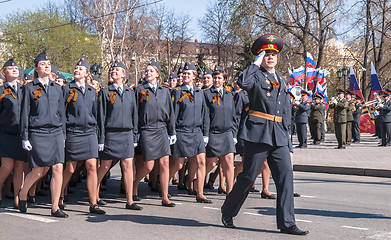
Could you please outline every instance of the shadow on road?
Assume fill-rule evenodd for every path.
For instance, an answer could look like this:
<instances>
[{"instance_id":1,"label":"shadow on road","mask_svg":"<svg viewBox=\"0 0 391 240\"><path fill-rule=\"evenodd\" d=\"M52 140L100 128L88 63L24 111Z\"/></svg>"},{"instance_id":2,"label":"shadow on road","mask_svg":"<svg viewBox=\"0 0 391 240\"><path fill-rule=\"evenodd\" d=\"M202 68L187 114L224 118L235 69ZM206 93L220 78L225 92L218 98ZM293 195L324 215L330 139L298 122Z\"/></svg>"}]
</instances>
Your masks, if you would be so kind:
<instances>
[{"instance_id":1,"label":"shadow on road","mask_svg":"<svg viewBox=\"0 0 391 240\"><path fill-rule=\"evenodd\" d=\"M295 214L306 215L318 216L327 217L344 218L357 219L361 218L370 219L386 219L391 220L391 217L388 217L380 214L364 213L355 212L337 211L326 210L310 209L296 208L295 210ZM276 210L275 208L265 207L261 207L257 208L252 208L259 211L258 212L259 214L268 215L274 215L276 214Z\"/></svg>"}]
</instances>

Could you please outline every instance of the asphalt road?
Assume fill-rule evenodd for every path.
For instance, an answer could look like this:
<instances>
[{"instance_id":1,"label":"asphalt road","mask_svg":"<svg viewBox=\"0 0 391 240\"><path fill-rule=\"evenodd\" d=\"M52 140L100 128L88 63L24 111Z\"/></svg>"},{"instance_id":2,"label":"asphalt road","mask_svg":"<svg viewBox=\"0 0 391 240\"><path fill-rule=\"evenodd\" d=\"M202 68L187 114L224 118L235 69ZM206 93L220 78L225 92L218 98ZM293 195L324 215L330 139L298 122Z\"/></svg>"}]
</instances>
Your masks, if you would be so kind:
<instances>
[{"instance_id":1,"label":"asphalt road","mask_svg":"<svg viewBox=\"0 0 391 240\"><path fill-rule=\"evenodd\" d=\"M28 214L22 214L10 208L0 209L0 239L46 239L50 238L65 239L294 239L298 238L319 239L391 239L391 178L382 178L297 172L295 172L295 191L303 195L299 198L295 198L295 208L297 225L302 229L311 231L308 236L292 236L279 233L276 228L275 211L275 200L261 199L259 193L250 194L241 211L234 221L237 229L227 229L222 227L220 209L225 196L217 194L217 190L212 190L206 195L215 202L209 205L196 203L194 197L177 191L175 186L170 186L170 191L173 195L173 201L178 205L174 208L167 208L160 205L161 201L157 194L152 194L143 182L139 196L143 197L140 204L145 208L141 211L125 210L125 197L119 194L119 172L117 166L112 173L112 177L108 182L107 191L103 192L104 198L110 204L104 208L108 214L100 216L88 214L88 199L85 184L85 180L76 187L67 204L66 211L71 217L64 219L58 219L50 217L50 207L47 196L39 198L40 204L28 209ZM3 207L11 206L11 200L3 200ZM272 181L270 187L271 192L276 192ZM257 179L257 188L261 188L260 183L262 179Z\"/></svg>"}]
</instances>

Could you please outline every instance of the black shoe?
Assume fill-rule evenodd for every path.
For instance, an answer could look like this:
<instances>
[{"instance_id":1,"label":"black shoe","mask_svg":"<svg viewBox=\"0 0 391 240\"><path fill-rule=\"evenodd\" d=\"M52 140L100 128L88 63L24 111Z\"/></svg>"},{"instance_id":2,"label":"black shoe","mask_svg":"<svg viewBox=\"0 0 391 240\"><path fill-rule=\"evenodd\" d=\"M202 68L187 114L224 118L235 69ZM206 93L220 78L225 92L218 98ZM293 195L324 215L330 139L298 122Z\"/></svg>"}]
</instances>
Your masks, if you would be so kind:
<instances>
[{"instance_id":1,"label":"black shoe","mask_svg":"<svg viewBox=\"0 0 391 240\"><path fill-rule=\"evenodd\" d=\"M212 200L205 198L203 198L196 196L196 199L197 203L202 203L211 204L212 202Z\"/></svg>"},{"instance_id":2,"label":"black shoe","mask_svg":"<svg viewBox=\"0 0 391 240\"><path fill-rule=\"evenodd\" d=\"M188 190L186 186L184 185L182 185L178 184L177 189L180 190Z\"/></svg>"},{"instance_id":3,"label":"black shoe","mask_svg":"<svg viewBox=\"0 0 391 240\"><path fill-rule=\"evenodd\" d=\"M167 203L163 201L162 202L162 206L169 207L175 207L176 206L175 203L171 202L172 203Z\"/></svg>"},{"instance_id":4,"label":"black shoe","mask_svg":"<svg viewBox=\"0 0 391 240\"><path fill-rule=\"evenodd\" d=\"M107 205L107 202L104 201L100 199L101 200L97 201L97 203L99 206L103 206Z\"/></svg>"},{"instance_id":5,"label":"black shoe","mask_svg":"<svg viewBox=\"0 0 391 240\"><path fill-rule=\"evenodd\" d=\"M303 146L300 147L302 148L307 148L307 145L303 145Z\"/></svg>"},{"instance_id":6,"label":"black shoe","mask_svg":"<svg viewBox=\"0 0 391 240\"><path fill-rule=\"evenodd\" d=\"M218 194L227 194L226 190L224 190L219 187L218 190Z\"/></svg>"},{"instance_id":7,"label":"black shoe","mask_svg":"<svg viewBox=\"0 0 391 240\"><path fill-rule=\"evenodd\" d=\"M141 199L137 196L139 195L133 195L132 197L133 201L141 201Z\"/></svg>"},{"instance_id":8,"label":"black shoe","mask_svg":"<svg viewBox=\"0 0 391 240\"><path fill-rule=\"evenodd\" d=\"M27 202L30 203L35 204L36 202L36 198L37 197L33 196L28 195L28 197Z\"/></svg>"},{"instance_id":9,"label":"black shoe","mask_svg":"<svg viewBox=\"0 0 391 240\"><path fill-rule=\"evenodd\" d=\"M276 195L274 194L267 195L266 193L262 192L261 193L261 198L268 199L276 199Z\"/></svg>"},{"instance_id":10,"label":"black shoe","mask_svg":"<svg viewBox=\"0 0 391 240\"><path fill-rule=\"evenodd\" d=\"M100 209L98 204L95 204L89 207L90 214L91 213L95 214L99 214L101 215L106 213L104 210Z\"/></svg>"},{"instance_id":11,"label":"black shoe","mask_svg":"<svg viewBox=\"0 0 391 240\"><path fill-rule=\"evenodd\" d=\"M60 209L57 210L57 211L53 213L51 210L51 216L61 218L68 218L68 214L67 214Z\"/></svg>"},{"instance_id":12,"label":"black shoe","mask_svg":"<svg viewBox=\"0 0 391 240\"><path fill-rule=\"evenodd\" d=\"M188 191L188 195L197 195L197 192L194 190L189 189Z\"/></svg>"},{"instance_id":13,"label":"black shoe","mask_svg":"<svg viewBox=\"0 0 391 240\"><path fill-rule=\"evenodd\" d=\"M126 203L126 209L135 210L141 210L144 208L140 206L134 203L133 203L130 205Z\"/></svg>"},{"instance_id":14,"label":"black shoe","mask_svg":"<svg viewBox=\"0 0 391 240\"><path fill-rule=\"evenodd\" d=\"M303 231L299 229L296 225L294 225L288 228L280 229L281 234L282 233L296 235L306 235L310 232L308 231Z\"/></svg>"},{"instance_id":15,"label":"black shoe","mask_svg":"<svg viewBox=\"0 0 391 240\"><path fill-rule=\"evenodd\" d=\"M60 199L58 199L64 203L62 204L60 204L58 205L61 210L64 210L66 205L65 205L64 201L64 197L60 197Z\"/></svg>"},{"instance_id":16,"label":"black shoe","mask_svg":"<svg viewBox=\"0 0 391 240\"><path fill-rule=\"evenodd\" d=\"M301 145L297 145L299 146L295 146L295 148L302 148L304 146Z\"/></svg>"},{"instance_id":17,"label":"black shoe","mask_svg":"<svg viewBox=\"0 0 391 240\"><path fill-rule=\"evenodd\" d=\"M250 190L250 192L255 193L255 192L259 192L261 191L255 188L256 187L251 187Z\"/></svg>"},{"instance_id":18,"label":"black shoe","mask_svg":"<svg viewBox=\"0 0 391 240\"><path fill-rule=\"evenodd\" d=\"M294 193L294 197L300 197L301 195L295 192Z\"/></svg>"},{"instance_id":19,"label":"black shoe","mask_svg":"<svg viewBox=\"0 0 391 240\"><path fill-rule=\"evenodd\" d=\"M171 185L178 185L179 183L178 179L172 179L171 183L173 184Z\"/></svg>"},{"instance_id":20,"label":"black shoe","mask_svg":"<svg viewBox=\"0 0 391 240\"><path fill-rule=\"evenodd\" d=\"M20 191L22 190L19 190L18 195L18 207L20 211L20 212L25 213L27 212L27 200L21 200L20 197Z\"/></svg>"},{"instance_id":21,"label":"black shoe","mask_svg":"<svg viewBox=\"0 0 391 240\"><path fill-rule=\"evenodd\" d=\"M19 209L18 205L14 203L13 204L13 209L17 209L15 210Z\"/></svg>"},{"instance_id":22,"label":"black shoe","mask_svg":"<svg viewBox=\"0 0 391 240\"><path fill-rule=\"evenodd\" d=\"M209 184L205 184L204 187L204 189L209 189L213 190L214 188L213 184L207 183Z\"/></svg>"},{"instance_id":23,"label":"black shoe","mask_svg":"<svg viewBox=\"0 0 391 240\"><path fill-rule=\"evenodd\" d=\"M225 215L223 214L221 219L223 224L226 228L235 228L235 225L233 223L233 218Z\"/></svg>"}]
</instances>

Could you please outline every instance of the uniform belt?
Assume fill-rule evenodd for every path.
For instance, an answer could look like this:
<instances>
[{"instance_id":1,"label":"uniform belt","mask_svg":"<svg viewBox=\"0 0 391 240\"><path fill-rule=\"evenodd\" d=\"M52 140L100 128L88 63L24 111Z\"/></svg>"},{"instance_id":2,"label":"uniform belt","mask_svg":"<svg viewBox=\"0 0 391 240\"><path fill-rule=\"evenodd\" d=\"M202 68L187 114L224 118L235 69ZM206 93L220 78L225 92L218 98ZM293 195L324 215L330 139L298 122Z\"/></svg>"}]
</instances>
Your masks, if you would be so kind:
<instances>
[{"instance_id":1,"label":"uniform belt","mask_svg":"<svg viewBox=\"0 0 391 240\"><path fill-rule=\"evenodd\" d=\"M276 122L282 122L282 117L278 116L265 113L252 110L250 110L249 113L249 115L255 116L261 118Z\"/></svg>"}]
</instances>

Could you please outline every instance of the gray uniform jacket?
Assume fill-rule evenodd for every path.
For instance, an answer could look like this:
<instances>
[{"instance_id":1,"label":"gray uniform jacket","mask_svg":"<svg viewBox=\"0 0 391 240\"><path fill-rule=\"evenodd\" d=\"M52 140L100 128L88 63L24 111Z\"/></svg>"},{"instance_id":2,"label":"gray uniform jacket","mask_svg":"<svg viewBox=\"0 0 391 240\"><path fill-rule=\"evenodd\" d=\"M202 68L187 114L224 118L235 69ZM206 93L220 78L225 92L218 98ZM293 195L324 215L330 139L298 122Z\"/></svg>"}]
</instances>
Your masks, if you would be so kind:
<instances>
[{"instance_id":1,"label":"gray uniform jacket","mask_svg":"<svg viewBox=\"0 0 391 240\"><path fill-rule=\"evenodd\" d=\"M144 83L136 88L136 98L138 106L138 125L139 131L146 129L156 129L166 127L169 135L176 135L175 126L175 116L172 102L169 89L160 85L161 84L157 83L157 88L156 93L153 93L152 89L148 83Z\"/></svg>"},{"instance_id":2,"label":"gray uniform jacket","mask_svg":"<svg viewBox=\"0 0 391 240\"><path fill-rule=\"evenodd\" d=\"M209 136L209 118L206 104L203 91L193 85L194 92L192 95L185 84L181 86L174 89L172 93L173 106L175 114L176 124L176 132L190 132L202 130L203 136Z\"/></svg>"},{"instance_id":3,"label":"gray uniform jacket","mask_svg":"<svg viewBox=\"0 0 391 240\"><path fill-rule=\"evenodd\" d=\"M267 144L271 146L287 146L290 138L291 108L291 104L290 97L287 92L286 81L278 72L277 75L280 88L274 87L272 83L274 80L274 76L273 76L263 68L253 64L247 68L239 78L238 83L240 87L248 92L250 104L249 105L249 110L252 110L282 117L282 122L277 122L258 117L257 116L247 115L240 136L240 138L250 142Z\"/></svg>"},{"instance_id":4,"label":"gray uniform jacket","mask_svg":"<svg viewBox=\"0 0 391 240\"><path fill-rule=\"evenodd\" d=\"M4 86L0 87L0 131L9 134L18 135L20 132L20 118L21 106L22 92L23 86L17 82L17 92L5 81Z\"/></svg>"},{"instance_id":5,"label":"gray uniform jacket","mask_svg":"<svg viewBox=\"0 0 391 240\"><path fill-rule=\"evenodd\" d=\"M204 91L206 102L208 109L208 115L210 119L210 130L209 128L210 133L223 133L228 131L232 131L234 139L237 135L237 121L236 114L235 105L232 93L228 91L224 88L222 88L223 92L223 96L219 98L220 94L218 93L218 89L213 86L209 89Z\"/></svg>"},{"instance_id":6,"label":"gray uniform jacket","mask_svg":"<svg viewBox=\"0 0 391 240\"><path fill-rule=\"evenodd\" d=\"M383 107L381 111L382 122L391 122L391 100L387 100L389 101L385 102Z\"/></svg>"},{"instance_id":7,"label":"gray uniform jacket","mask_svg":"<svg viewBox=\"0 0 391 240\"><path fill-rule=\"evenodd\" d=\"M361 103L356 103L355 107L355 111L353 113L354 120L355 122L359 122L360 118L362 114L363 107Z\"/></svg>"},{"instance_id":8,"label":"gray uniform jacket","mask_svg":"<svg viewBox=\"0 0 391 240\"><path fill-rule=\"evenodd\" d=\"M308 116L309 111L311 108L311 103L310 103L307 101L302 101L301 103L297 105L297 109L295 118L295 122L298 123L308 123L308 119L309 115Z\"/></svg>"},{"instance_id":9,"label":"gray uniform jacket","mask_svg":"<svg viewBox=\"0 0 391 240\"><path fill-rule=\"evenodd\" d=\"M65 106L66 124L66 128L67 132L82 133L93 132L97 132L97 122L98 108L97 103L98 98L95 89L85 83L85 89L84 94L78 86L74 80L70 84L63 87Z\"/></svg>"},{"instance_id":10,"label":"gray uniform jacket","mask_svg":"<svg viewBox=\"0 0 391 240\"><path fill-rule=\"evenodd\" d=\"M36 77L32 82L24 86L23 91L20 126L21 130L21 136L22 140L28 140L30 130L32 132L49 133L62 128L65 140L65 111L62 87L50 80L48 83L48 92L45 91L43 86L39 80Z\"/></svg>"},{"instance_id":11,"label":"gray uniform jacket","mask_svg":"<svg viewBox=\"0 0 391 240\"><path fill-rule=\"evenodd\" d=\"M134 142L137 142L136 136L138 132L137 124L138 120L137 108L135 95L133 90L123 85L124 89L122 90L122 94L119 94L113 83L107 87L102 89L99 94L99 109L98 113L99 115L98 119L99 133L98 140L99 144L103 144L105 141L105 131L133 131L134 137Z\"/></svg>"}]
</instances>

